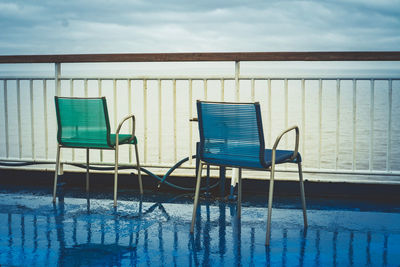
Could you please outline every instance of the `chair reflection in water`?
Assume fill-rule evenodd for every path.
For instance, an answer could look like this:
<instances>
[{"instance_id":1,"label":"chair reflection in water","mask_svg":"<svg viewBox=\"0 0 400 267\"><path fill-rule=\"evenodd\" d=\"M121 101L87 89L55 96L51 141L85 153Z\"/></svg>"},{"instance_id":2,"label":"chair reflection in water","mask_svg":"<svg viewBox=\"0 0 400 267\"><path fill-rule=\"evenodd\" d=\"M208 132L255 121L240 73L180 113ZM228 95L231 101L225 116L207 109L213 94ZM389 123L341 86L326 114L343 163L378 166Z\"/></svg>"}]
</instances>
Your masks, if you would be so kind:
<instances>
[{"instance_id":1,"label":"chair reflection in water","mask_svg":"<svg viewBox=\"0 0 400 267\"><path fill-rule=\"evenodd\" d=\"M58 143L57 148L56 167L54 179L53 202L56 202L57 180L60 167L60 154L61 148L81 148L86 149L86 191L89 192L89 149L110 149L115 151L114 176L114 206L117 206L118 165L118 161L119 145L126 144L133 144L135 147L140 193L143 194L142 182L137 144L137 140L135 136L135 118L132 114L125 117L119 124L115 134L111 134L106 100L105 97L85 98L59 97L55 96L55 103L58 127L57 138ZM129 134L120 134L121 128L125 121L132 119L132 132Z\"/></svg>"},{"instance_id":2,"label":"chair reflection in water","mask_svg":"<svg viewBox=\"0 0 400 267\"><path fill-rule=\"evenodd\" d=\"M306 206L301 161L301 156L298 151L299 137L299 128L295 126L285 130L278 136L272 149L265 149L265 145L260 107L259 103L230 103L197 101L198 118L200 139L199 152L199 158L200 162L198 170L194 203L190 232L193 233L196 218L200 188L202 168L203 164L239 168L238 192L237 207L237 215L239 219L241 215L242 181L242 168L270 171L269 195L266 237L266 245L268 246L270 242L271 219L274 181L275 165L285 163L293 163L298 165L301 199L303 211L304 227L307 227ZM296 134L295 146L294 150L277 150L279 142L283 135L294 130Z\"/></svg>"},{"instance_id":3,"label":"chair reflection in water","mask_svg":"<svg viewBox=\"0 0 400 267\"><path fill-rule=\"evenodd\" d=\"M94 200L92 204L90 198L87 194L86 203L87 207L86 212L82 212L83 204L79 204L79 208L74 211L70 206L66 209L64 201L59 201L58 205L54 204L53 209L53 222L55 223L56 239L58 243L58 266L120 266L122 259L129 263L129 266L136 266L139 242L147 236L148 228L152 225L160 222L153 217L160 215L166 219L163 220L169 222L170 216L161 202L157 202L148 207L148 203L144 203L140 197L136 203L125 203L125 208L118 212L113 209L104 209L103 201ZM160 212L155 215L153 214L157 208ZM60 197L63 198L63 192L60 192ZM137 207L137 211L131 212ZM50 245L46 249L51 250ZM160 242L163 242L161 235Z\"/></svg>"}]
</instances>

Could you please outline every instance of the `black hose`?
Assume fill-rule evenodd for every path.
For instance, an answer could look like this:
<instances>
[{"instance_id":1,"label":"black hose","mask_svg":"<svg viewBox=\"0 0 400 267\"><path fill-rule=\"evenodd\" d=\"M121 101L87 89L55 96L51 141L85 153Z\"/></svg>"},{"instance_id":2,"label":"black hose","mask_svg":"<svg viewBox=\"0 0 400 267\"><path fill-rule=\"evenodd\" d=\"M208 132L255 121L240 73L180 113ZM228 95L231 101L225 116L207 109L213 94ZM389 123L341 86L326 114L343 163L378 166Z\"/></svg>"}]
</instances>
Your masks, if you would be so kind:
<instances>
[{"instance_id":1,"label":"black hose","mask_svg":"<svg viewBox=\"0 0 400 267\"><path fill-rule=\"evenodd\" d=\"M161 184L165 184L176 189L184 191L193 191L196 189L193 187L185 187L179 186L170 182L166 180L174 170L181 166L185 162L189 160L188 156L177 163L172 167L168 171L162 178L158 176L143 167L139 168L148 175L158 180L159 181L158 188L159 188ZM43 162L13 162L1 161L0 159L0 166L17 167L34 165L39 164L50 164ZM89 166L89 170L101 170L103 171L108 170L114 170L115 167ZM86 165L77 163L67 163L70 165L81 168L86 169ZM215 188L219 184L219 180L208 188L209 189ZM118 169L132 169L132 167L128 166L119 166ZM199 189L202 190L207 190L207 186ZM195 159L195 154L191 157Z\"/></svg>"}]
</instances>

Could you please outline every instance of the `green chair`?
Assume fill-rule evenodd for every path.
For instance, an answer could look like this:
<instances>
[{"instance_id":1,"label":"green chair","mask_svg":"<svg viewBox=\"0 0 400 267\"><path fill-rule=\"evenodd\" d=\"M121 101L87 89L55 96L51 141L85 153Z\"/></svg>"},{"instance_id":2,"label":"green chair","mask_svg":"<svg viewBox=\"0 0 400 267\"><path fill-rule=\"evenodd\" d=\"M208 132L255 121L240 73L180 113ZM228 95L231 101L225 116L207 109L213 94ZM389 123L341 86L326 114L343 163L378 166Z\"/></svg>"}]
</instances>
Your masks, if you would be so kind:
<instances>
[{"instance_id":1,"label":"green chair","mask_svg":"<svg viewBox=\"0 0 400 267\"><path fill-rule=\"evenodd\" d=\"M106 101L105 97L85 98L59 97L55 96L56 113L58 126L57 139L58 143L57 148L56 164L54 180L53 202L56 202L57 181L60 164L60 152L62 147L71 148L82 148L86 149L86 191L89 192L89 149L108 149L115 150L114 189L114 206L117 206L118 161L119 145L126 144L131 144L135 145L135 149L140 191L143 195L143 191L137 143L135 135L135 119L134 115L127 115L119 124L114 135L110 133L110 126ZM133 125L131 134L121 134L119 133L124 122L131 118Z\"/></svg>"}]
</instances>

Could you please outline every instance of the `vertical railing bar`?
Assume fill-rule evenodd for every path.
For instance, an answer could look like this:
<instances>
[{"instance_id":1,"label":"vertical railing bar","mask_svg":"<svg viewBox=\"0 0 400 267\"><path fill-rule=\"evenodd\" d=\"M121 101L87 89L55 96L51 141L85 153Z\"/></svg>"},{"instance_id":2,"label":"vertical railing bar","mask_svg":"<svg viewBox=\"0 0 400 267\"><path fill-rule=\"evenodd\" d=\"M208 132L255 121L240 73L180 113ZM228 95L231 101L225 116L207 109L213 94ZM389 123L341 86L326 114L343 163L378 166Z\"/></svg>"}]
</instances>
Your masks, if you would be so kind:
<instances>
[{"instance_id":1,"label":"vertical railing bar","mask_svg":"<svg viewBox=\"0 0 400 267\"><path fill-rule=\"evenodd\" d=\"M71 78L70 81L70 96L73 97L74 95L74 79ZM71 152L72 154L72 161L75 161L75 151L77 151L73 148Z\"/></svg>"},{"instance_id":2,"label":"vertical railing bar","mask_svg":"<svg viewBox=\"0 0 400 267\"><path fill-rule=\"evenodd\" d=\"M55 95L57 96L61 96L61 64L60 62L56 62L55 65ZM61 150L60 155L62 158L63 153Z\"/></svg>"},{"instance_id":3,"label":"vertical railing bar","mask_svg":"<svg viewBox=\"0 0 400 267\"><path fill-rule=\"evenodd\" d=\"M35 132L34 123L34 113L33 88L33 79L30 79L30 103L31 127L31 139L32 145L32 159L36 160L35 159L36 157L35 150L35 137L34 130Z\"/></svg>"},{"instance_id":4,"label":"vertical railing bar","mask_svg":"<svg viewBox=\"0 0 400 267\"><path fill-rule=\"evenodd\" d=\"M98 82L98 96L101 97L102 95L102 81L99 77ZM98 150L100 151L100 162L103 162L104 158L104 153L102 149Z\"/></svg>"},{"instance_id":5,"label":"vertical railing bar","mask_svg":"<svg viewBox=\"0 0 400 267\"><path fill-rule=\"evenodd\" d=\"M48 119L47 100L47 83L45 79L43 81L43 104L44 120L44 124L45 138L44 136L45 142L45 159L48 159Z\"/></svg>"},{"instance_id":6,"label":"vertical railing bar","mask_svg":"<svg viewBox=\"0 0 400 267\"><path fill-rule=\"evenodd\" d=\"M133 114L132 105L132 92L131 79L129 79L127 80L128 92L128 114ZM128 161L131 165L132 163L132 147L130 144L128 150L129 155ZM131 120L129 120L129 124L128 125L129 129L129 133L133 132L132 131L133 125Z\"/></svg>"},{"instance_id":7,"label":"vertical railing bar","mask_svg":"<svg viewBox=\"0 0 400 267\"><path fill-rule=\"evenodd\" d=\"M21 80L17 79L17 96L18 120L18 131L19 149L19 157L21 160L22 156L22 133L21 116L21 94L20 81Z\"/></svg>"},{"instance_id":8,"label":"vertical railing bar","mask_svg":"<svg viewBox=\"0 0 400 267\"><path fill-rule=\"evenodd\" d=\"M88 80L86 79L84 79L84 93L85 97L88 97ZM88 153L90 153L90 150L88 150Z\"/></svg>"},{"instance_id":9,"label":"vertical railing bar","mask_svg":"<svg viewBox=\"0 0 400 267\"><path fill-rule=\"evenodd\" d=\"M102 95L102 82L100 78L96 81L98 81L98 96L101 97Z\"/></svg>"},{"instance_id":10,"label":"vertical railing bar","mask_svg":"<svg viewBox=\"0 0 400 267\"><path fill-rule=\"evenodd\" d=\"M375 92L374 84L375 82L372 78L370 81L370 131L369 150L369 170L372 171L373 167L373 158L374 140L374 113L375 103L374 98Z\"/></svg>"},{"instance_id":11,"label":"vertical railing bar","mask_svg":"<svg viewBox=\"0 0 400 267\"><path fill-rule=\"evenodd\" d=\"M74 80L72 79L70 79L70 96L73 97L74 95Z\"/></svg>"},{"instance_id":12,"label":"vertical railing bar","mask_svg":"<svg viewBox=\"0 0 400 267\"><path fill-rule=\"evenodd\" d=\"M192 79L189 79L189 119L188 124L189 122L189 156L188 154L189 160L189 164L192 165L193 161L192 162L193 148L192 150L193 144L193 125L191 121L189 120L193 118L193 105L192 100L193 96L192 85Z\"/></svg>"},{"instance_id":13,"label":"vertical railing bar","mask_svg":"<svg viewBox=\"0 0 400 267\"><path fill-rule=\"evenodd\" d=\"M224 80L223 78L220 80L221 84L221 102L223 102L225 98L225 89L224 84Z\"/></svg>"},{"instance_id":14,"label":"vertical railing bar","mask_svg":"<svg viewBox=\"0 0 400 267\"><path fill-rule=\"evenodd\" d=\"M55 86L56 96L60 96L61 94L61 63L55 63Z\"/></svg>"},{"instance_id":15,"label":"vertical railing bar","mask_svg":"<svg viewBox=\"0 0 400 267\"><path fill-rule=\"evenodd\" d=\"M251 101L254 102L255 102L255 79L251 79Z\"/></svg>"},{"instance_id":16,"label":"vertical railing bar","mask_svg":"<svg viewBox=\"0 0 400 267\"><path fill-rule=\"evenodd\" d=\"M113 106L114 114L114 128L116 131L117 125L117 114L118 110L117 105L117 80L115 79L113 79L113 102L114 108Z\"/></svg>"},{"instance_id":17,"label":"vertical railing bar","mask_svg":"<svg viewBox=\"0 0 400 267\"><path fill-rule=\"evenodd\" d=\"M321 159L322 141L322 96L323 84L322 79L319 79L319 87L318 100L319 112L318 123L319 135L318 154L318 169L322 168L321 167Z\"/></svg>"},{"instance_id":18,"label":"vertical railing bar","mask_svg":"<svg viewBox=\"0 0 400 267\"><path fill-rule=\"evenodd\" d=\"M174 162L177 162L177 106L176 108L177 100L176 83L176 79L173 79L173 119L174 137Z\"/></svg>"},{"instance_id":19,"label":"vertical railing bar","mask_svg":"<svg viewBox=\"0 0 400 267\"><path fill-rule=\"evenodd\" d=\"M302 79L301 82L301 88L302 94L301 98L302 104L302 134L301 132L302 140L302 153L303 151L302 159L304 162L305 154L305 140L306 140L305 136L306 132L305 121L306 121L305 114L305 79Z\"/></svg>"},{"instance_id":20,"label":"vertical railing bar","mask_svg":"<svg viewBox=\"0 0 400 267\"><path fill-rule=\"evenodd\" d=\"M240 101L240 83L239 79L240 75L240 61L235 61L235 93L235 97L237 102Z\"/></svg>"},{"instance_id":21,"label":"vertical railing bar","mask_svg":"<svg viewBox=\"0 0 400 267\"><path fill-rule=\"evenodd\" d=\"M9 141L8 124L8 105L7 96L7 79L3 80L4 96L4 107L5 125L5 130L6 148L6 158L10 157L9 156Z\"/></svg>"},{"instance_id":22,"label":"vertical railing bar","mask_svg":"<svg viewBox=\"0 0 400 267\"><path fill-rule=\"evenodd\" d=\"M239 102L240 100L240 79L239 81L240 73L240 61L235 61L235 86L236 90L235 91L236 101ZM232 174L237 173L238 169L234 168L233 170L232 168ZM233 180L233 177L232 178Z\"/></svg>"},{"instance_id":23,"label":"vertical railing bar","mask_svg":"<svg viewBox=\"0 0 400 267\"><path fill-rule=\"evenodd\" d=\"M158 115L159 119L158 122L158 139L159 143L158 152L158 162L161 163L162 161L162 82L159 78L158 80Z\"/></svg>"},{"instance_id":24,"label":"vertical railing bar","mask_svg":"<svg viewBox=\"0 0 400 267\"><path fill-rule=\"evenodd\" d=\"M285 129L289 128L288 127L288 81L286 78L284 81L284 101L285 101L284 105L285 111L284 110L285 122ZM285 135L285 146L287 149L288 145L288 137L289 136Z\"/></svg>"},{"instance_id":25,"label":"vertical railing bar","mask_svg":"<svg viewBox=\"0 0 400 267\"><path fill-rule=\"evenodd\" d=\"M336 128L336 142L335 168L337 171L339 163L340 141L340 100L341 90L340 83L341 83L340 79L337 79L336 84Z\"/></svg>"},{"instance_id":26,"label":"vertical railing bar","mask_svg":"<svg viewBox=\"0 0 400 267\"><path fill-rule=\"evenodd\" d=\"M272 98L272 92L271 94L272 88L271 79L268 79L268 115L268 147L271 147L272 139L272 105L272 101L271 96Z\"/></svg>"},{"instance_id":27,"label":"vertical railing bar","mask_svg":"<svg viewBox=\"0 0 400 267\"><path fill-rule=\"evenodd\" d=\"M356 168L356 107L356 86L357 82L356 79L353 79L353 136L352 141L353 145L352 158L352 170L355 170Z\"/></svg>"},{"instance_id":28,"label":"vertical railing bar","mask_svg":"<svg viewBox=\"0 0 400 267\"><path fill-rule=\"evenodd\" d=\"M390 166L391 160L391 155L392 131L392 86L392 79L389 79L389 83L388 102L388 124L387 143L387 154L386 167L386 171L389 172L391 171L391 164Z\"/></svg>"},{"instance_id":29,"label":"vertical railing bar","mask_svg":"<svg viewBox=\"0 0 400 267\"><path fill-rule=\"evenodd\" d=\"M88 97L88 80L86 79L84 79L84 91L85 97Z\"/></svg>"},{"instance_id":30,"label":"vertical railing bar","mask_svg":"<svg viewBox=\"0 0 400 267\"><path fill-rule=\"evenodd\" d=\"M145 78L143 81L143 102L144 120L144 157L144 161L146 164L147 160L147 81Z\"/></svg>"},{"instance_id":31,"label":"vertical railing bar","mask_svg":"<svg viewBox=\"0 0 400 267\"><path fill-rule=\"evenodd\" d=\"M203 79L204 92L204 96L205 100L208 100L208 83L207 79Z\"/></svg>"},{"instance_id":32,"label":"vertical railing bar","mask_svg":"<svg viewBox=\"0 0 400 267\"><path fill-rule=\"evenodd\" d=\"M55 95L57 96L61 96L61 63L57 62L55 64ZM62 157L63 153L63 151L60 151L60 157Z\"/></svg>"}]
</instances>

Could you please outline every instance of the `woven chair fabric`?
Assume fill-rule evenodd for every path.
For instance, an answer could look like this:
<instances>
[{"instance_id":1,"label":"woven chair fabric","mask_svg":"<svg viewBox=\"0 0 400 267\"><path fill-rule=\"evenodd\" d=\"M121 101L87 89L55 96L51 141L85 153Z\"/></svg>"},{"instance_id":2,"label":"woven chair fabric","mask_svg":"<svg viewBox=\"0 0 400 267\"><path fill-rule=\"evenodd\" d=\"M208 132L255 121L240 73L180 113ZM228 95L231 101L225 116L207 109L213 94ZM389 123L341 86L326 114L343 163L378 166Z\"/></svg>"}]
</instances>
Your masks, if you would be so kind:
<instances>
[{"instance_id":1,"label":"woven chair fabric","mask_svg":"<svg viewBox=\"0 0 400 267\"><path fill-rule=\"evenodd\" d=\"M107 106L105 98L73 98L55 97L58 126L58 141L61 145L69 147L96 148L111 148L115 146L116 142L116 138L115 134L110 134L110 129ZM119 144L128 144L126 143L136 144L137 141L135 137L130 143L129 140L132 135L128 134L119 134Z\"/></svg>"},{"instance_id":2,"label":"woven chair fabric","mask_svg":"<svg viewBox=\"0 0 400 267\"><path fill-rule=\"evenodd\" d=\"M198 101L198 110L200 141L200 158L205 162L214 165L220 165L236 167L253 168L264 169L270 167L272 163L272 149L265 149L263 130L259 103L222 103ZM302 161L299 153L296 159L290 160L294 151L286 150L276 150L276 158L275 163L294 162Z\"/></svg>"}]
</instances>

